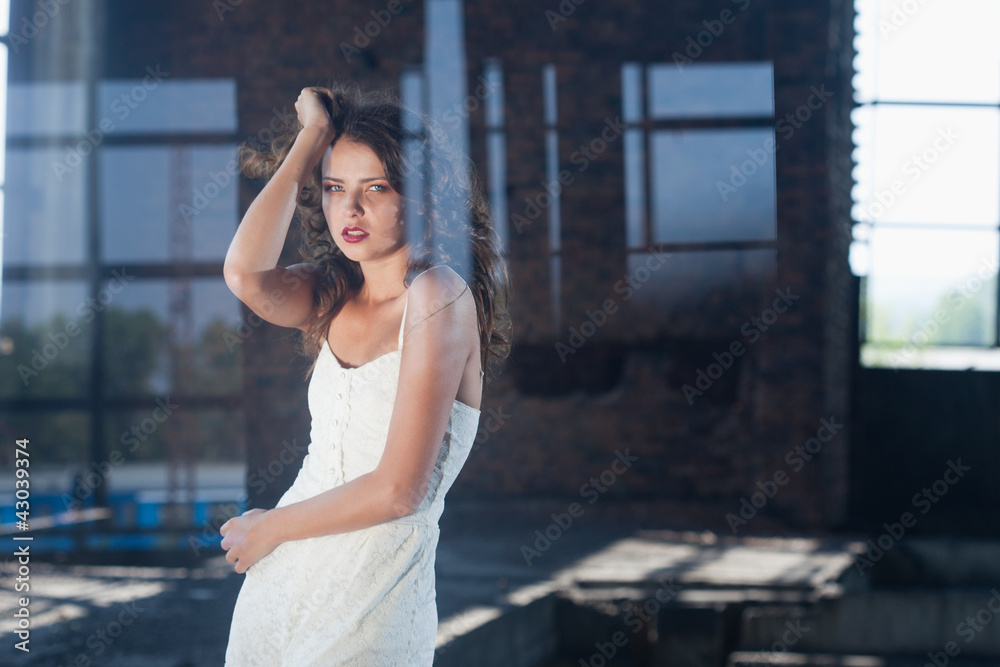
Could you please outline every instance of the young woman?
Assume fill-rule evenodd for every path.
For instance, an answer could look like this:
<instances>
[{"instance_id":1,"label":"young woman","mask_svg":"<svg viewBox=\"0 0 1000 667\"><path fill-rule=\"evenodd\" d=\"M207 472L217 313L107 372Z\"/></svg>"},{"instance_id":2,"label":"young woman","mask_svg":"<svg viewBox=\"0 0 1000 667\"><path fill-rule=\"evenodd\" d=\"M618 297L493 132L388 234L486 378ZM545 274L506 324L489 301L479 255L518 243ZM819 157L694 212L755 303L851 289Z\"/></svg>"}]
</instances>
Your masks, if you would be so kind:
<instances>
[{"instance_id":1,"label":"young woman","mask_svg":"<svg viewBox=\"0 0 1000 667\"><path fill-rule=\"evenodd\" d=\"M437 627L434 562L444 498L466 460L477 434L484 370L491 359L503 359L509 350L508 280L479 180L466 157L428 146L431 121L402 107L390 91L364 93L355 85L303 89L295 105L300 127L265 150L244 147L240 159L245 175L269 179L238 227L225 261L224 276L233 293L264 320L302 330L302 352L314 359L308 374L308 403L312 421L309 449L295 481L272 510L253 509L226 522L221 528L226 559L245 577L232 618L226 666L432 665ZM303 226L302 263L281 267L276 264L295 211ZM404 182L427 188L419 201L406 200Z\"/></svg>"}]
</instances>

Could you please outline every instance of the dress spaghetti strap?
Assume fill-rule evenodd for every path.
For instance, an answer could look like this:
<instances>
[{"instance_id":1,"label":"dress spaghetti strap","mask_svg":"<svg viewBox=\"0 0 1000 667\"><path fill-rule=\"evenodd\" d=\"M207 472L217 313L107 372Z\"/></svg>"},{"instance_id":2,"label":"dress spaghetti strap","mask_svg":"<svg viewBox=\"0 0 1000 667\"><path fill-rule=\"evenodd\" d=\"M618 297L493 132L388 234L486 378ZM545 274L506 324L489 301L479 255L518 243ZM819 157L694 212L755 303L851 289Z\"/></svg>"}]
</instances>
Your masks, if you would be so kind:
<instances>
[{"instance_id":1,"label":"dress spaghetti strap","mask_svg":"<svg viewBox=\"0 0 1000 667\"><path fill-rule=\"evenodd\" d=\"M406 312L408 301L409 290L407 290L407 295L404 301L404 309L399 332L398 336L397 349L401 350L403 341L403 337L404 329L406 318Z\"/></svg>"}]
</instances>

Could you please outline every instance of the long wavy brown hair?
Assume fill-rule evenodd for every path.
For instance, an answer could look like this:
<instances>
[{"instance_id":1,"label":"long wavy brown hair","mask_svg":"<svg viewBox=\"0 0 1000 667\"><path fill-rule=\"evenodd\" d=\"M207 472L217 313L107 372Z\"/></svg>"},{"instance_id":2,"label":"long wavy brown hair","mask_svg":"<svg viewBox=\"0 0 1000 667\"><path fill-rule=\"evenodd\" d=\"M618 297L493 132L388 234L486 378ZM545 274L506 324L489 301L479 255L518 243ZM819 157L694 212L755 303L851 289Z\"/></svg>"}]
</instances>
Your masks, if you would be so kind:
<instances>
[{"instance_id":1,"label":"long wavy brown hair","mask_svg":"<svg viewBox=\"0 0 1000 667\"><path fill-rule=\"evenodd\" d=\"M434 266L447 265L465 279L475 299L481 346L482 369L494 372L510 352L511 330L508 303L512 287L480 179L471 160L448 143L446 133L431 117L403 106L392 89L365 91L355 82L335 82L326 88L330 99L321 94L336 131L334 142L345 137L368 146L380 160L389 183L403 198L404 221L411 206L418 230L404 228L412 249L404 282L406 288L419 273ZM296 216L302 232L299 251L303 259L319 267L313 300L316 316L298 339L298 351L313 360L304 377L309 379L332 322L351 290L358 290L365 280L359 264L345 256L333 240L322 209L321 167L317 163L297 199ZM266 145L242 144L238 152L241 171L251 179L270 179L285 158L302 126L297 121ZM409 198L407 194L417 192L422 199Z\"/></svg>"}]
</instances>

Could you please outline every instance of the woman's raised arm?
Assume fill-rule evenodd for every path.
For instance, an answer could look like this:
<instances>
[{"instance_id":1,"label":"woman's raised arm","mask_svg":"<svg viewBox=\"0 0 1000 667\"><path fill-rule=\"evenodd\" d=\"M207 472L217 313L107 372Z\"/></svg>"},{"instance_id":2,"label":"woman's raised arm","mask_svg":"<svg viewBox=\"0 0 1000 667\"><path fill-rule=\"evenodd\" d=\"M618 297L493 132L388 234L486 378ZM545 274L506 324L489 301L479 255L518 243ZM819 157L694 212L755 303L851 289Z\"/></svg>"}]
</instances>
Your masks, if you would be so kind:
<instances>
[{"instance_id":1,"label":"woman's raised arm","mask_svg":"<svg viewBox=\"0 0 1000 667\"><path fill-rule=\"evenodd\" d=\"M335 132L328 112L315 89L303 89L295 105L302 127L282 163L247 210L228 249L223 271L226 284L235 295L260 317L279 326L303 328L313 315L313 287L316 281L310 264L299 264L286 268L276 266L295 210L298 195L316 164L335 137Z\"/></svg>"}]
</instances>

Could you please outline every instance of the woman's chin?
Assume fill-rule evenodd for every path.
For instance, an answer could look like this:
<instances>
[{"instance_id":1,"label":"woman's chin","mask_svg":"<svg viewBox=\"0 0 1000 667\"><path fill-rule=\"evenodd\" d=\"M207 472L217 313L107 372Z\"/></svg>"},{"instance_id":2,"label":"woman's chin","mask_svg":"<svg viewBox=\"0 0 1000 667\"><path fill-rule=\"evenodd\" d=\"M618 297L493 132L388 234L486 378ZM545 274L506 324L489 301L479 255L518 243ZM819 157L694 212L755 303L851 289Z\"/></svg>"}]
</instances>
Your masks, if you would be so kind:
<instances>
[{"instance_id":1,"label":"woman's chin","mask_svg":"<svg viewBox=\"0 0 1000 667\"><path fill-rule=\"evenodd\" d=\"M335 244L342 254L347 258L355 262L363 260L367 254L364 250L358 247L359 244L350 243L342 240L343 239L336 239Z\"/></svg>"},{"instance_id":2,"label":"woman's chin","mask_svg":"<svg viewBox=\"0 0 1000 667\"><path fill-rule=\"evenodd\" d=\"M398 246L378 246L368 245L371 239L367 238L359 243L351 243L338 238L335 242L336 246L340 249L341 253L348 259L355 262L362 262L375 260L381 258L386 258L397 253L401 248L406 247L406 243Z\"/></svg>"}]
</instances>

